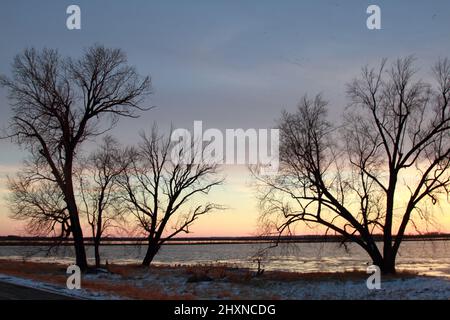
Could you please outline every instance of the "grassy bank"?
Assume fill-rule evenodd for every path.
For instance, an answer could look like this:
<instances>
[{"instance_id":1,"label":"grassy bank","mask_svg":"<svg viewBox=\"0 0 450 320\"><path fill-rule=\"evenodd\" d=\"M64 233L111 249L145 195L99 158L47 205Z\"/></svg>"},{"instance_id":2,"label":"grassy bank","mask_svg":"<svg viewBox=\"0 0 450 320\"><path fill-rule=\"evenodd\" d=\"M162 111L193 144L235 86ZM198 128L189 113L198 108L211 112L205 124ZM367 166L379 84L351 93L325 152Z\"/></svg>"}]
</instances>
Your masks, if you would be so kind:
<instances>
[{"instance_id":1,"label":"grassy bank","mask_svg":"<svg viewBox=\"0 0 450 320\"><path fill-rule=\"evenodd\" d=\"M366 281L368 275L364 272L358 271L339 273L304 273L273 271L267 271L259 276L253 271L228 265L194 265L190 266L170 265L160 265L147 268L137 265L106 265L99 271L92 271L82 276L82 289L126 299L404 299L441 298L447 300L450 296L450 283L447 279L421 276L408 272L399 272L396 276L382 277L382 290L367 290ZM63 264L0 260L0 274L8 275L53 284L64 289L67 277L66 270L67 266Z\"/></svg>"}]
</instances>

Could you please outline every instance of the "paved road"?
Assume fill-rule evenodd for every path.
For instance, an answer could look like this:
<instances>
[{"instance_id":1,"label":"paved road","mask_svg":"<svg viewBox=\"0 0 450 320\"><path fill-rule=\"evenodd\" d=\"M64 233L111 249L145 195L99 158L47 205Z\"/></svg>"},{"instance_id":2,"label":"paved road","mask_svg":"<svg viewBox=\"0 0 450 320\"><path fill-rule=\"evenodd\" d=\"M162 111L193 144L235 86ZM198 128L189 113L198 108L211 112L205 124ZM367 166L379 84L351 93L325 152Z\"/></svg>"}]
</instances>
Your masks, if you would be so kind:
<instances>
[{"instance_id":1,"label":"paved road","mask_svg":"<svg viewBox=\"0 0 450 320\"><path fill-rule=\"evenodd\" d=\"M0 280L0 300L70 300L71 298L64 296L36 289L30 288L8 283L2 282Z\"/></svg>"}]
</instances>

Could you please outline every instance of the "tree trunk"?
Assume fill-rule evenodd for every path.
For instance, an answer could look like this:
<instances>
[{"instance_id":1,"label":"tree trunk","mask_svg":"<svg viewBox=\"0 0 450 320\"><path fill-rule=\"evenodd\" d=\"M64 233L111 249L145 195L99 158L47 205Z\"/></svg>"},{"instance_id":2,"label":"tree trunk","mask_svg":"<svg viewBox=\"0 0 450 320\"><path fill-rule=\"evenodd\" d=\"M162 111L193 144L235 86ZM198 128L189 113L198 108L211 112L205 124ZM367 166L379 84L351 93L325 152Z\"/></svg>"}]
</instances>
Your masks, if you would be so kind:
<instances>
[{"instance_id":1,"label":"tree trunk","mask_svg":"<svg viewBox=\"0 0 450 320\"><path fill-rule=\"evenodd\" d=\"M100 254L99 249L101 241L102 235L102 226L103 222L102 221L102 210L99 205L99 211L97 223L97 229L94 235L94 242L95 260L96 268L100 268Z\"/></svg>"},{"instance_id":2,"label":"tree trunk","mask_svg":"<svg viewBox=\"0 0 450 320\"><path fill-rule=\"evenodd\" d=\"M83 235L81 227L77 216L73 220L71 216L71 221L72 221L71 225L74 242L76 258L76 263L80 270L84 272L87 271L88 267L87 260L84 243Z\"/></svg>"},{"instance_id":3,"label":"tree trunk","mask_svg":"<svg viewBox=\"0 0 450 320\"><path fill-rule=\"evenodd\" d=\"M391 256L393 255L386 257L387 256L384 257L381 265L379 266L381 270L382 274L392 274L390 275L396 274L396 267L395 256Z\"/></svg>"},{"instance_id":4,"label":"tree trunk","mask_svg":"<svg viewBox=\"0 0 450 320\"><path fill-rule=\"evenodd\" d=\"M142 265L145 266L149 266L153 260L158 251L159 251L160 245L156 243L150 242L149 243L146 254L143 260Z\"/></svg>"},{"instance_id":5,"label":"tree trunk","mask_svg":"<svg viewBox=\"0 0 450 320\"><path fill-rule=\"evenodd\" d=\"M389 274L390 275L396 274L396 267L395 256L394 258L390 257L391 258L385 257L381 258L383 259L376 259L373 260L373 264L379 267L382 274L387 275Z\"/></svg>"},{"instance_id":6,"label":"tree trunk","mask_svg":"<svg viewBox=\"0 0 450 320\"><path fill-rule=\"evenodd\" d=\"M395 189L397 181L396 171L391 167L390 170L390 176L389 187L387 192L386 215L385 223L383 232L383 256L382 265L379 266L383 274L395 274L395 255L393 250L392 241L392 229L394 206L394 201Z\"/></svg>"},{"instance_id":7,"label":"tree trunk","mask_svg":"<svg viewBox=\"0 0 450 320\"><path fill-rule=\"evenodd\" d=\"M382 274L395 274L396 272L395 263L396 265L396 255L393 249L388 247L384 246L383 251L383 257L380 253L375 247L371 250L367 250L371 248L370 247L366 249L367 253L369 254L372 259L373 266L374 265L375 265L379 267Z\"/></svg>"},{"instance_id":8,"label":"tree trunk","mask_svg":"<svg viewBox=\"0 0 450 320\"><path fill-rule=\"evenodd\" d=\"M94 246L95 262L96 268L100 268L100 254L99 250L100 244L97 240L94 240Z\"/></svg>"},{"instance_id":9,"label":"tree trunk","mask_svg":"<svg viewBox=\"0 0 450 320\"><path fill-rule=\"evenodd\" d=\"M74 193L73 180L72 182L73 174L72 166L73 160L73 149L72 152L66 152L66 157L67 157L64 170L65 184L63 189L68 212L70 217L71 227L74 243L76 258L76 264L82 272L86 272L88 268L87 259L85 248L82 228L80 222L79 215Z\"/></svg>"},{"instance_id":10,"label":"tree trunk","mask_svg":"<svg viewBox=\"0 0 450 320\"><path fill-rule=\"evenodd\" d=\"M80 269L83 272L87 271L88 268L87 259L84 242L83 234L81 226L79 219L78 211L74 199L68 199L67 203L68 205L68 209L70 217L72 235L73 235L74 244L76 259L76 264Z\"/></svg>"}]
</instances>

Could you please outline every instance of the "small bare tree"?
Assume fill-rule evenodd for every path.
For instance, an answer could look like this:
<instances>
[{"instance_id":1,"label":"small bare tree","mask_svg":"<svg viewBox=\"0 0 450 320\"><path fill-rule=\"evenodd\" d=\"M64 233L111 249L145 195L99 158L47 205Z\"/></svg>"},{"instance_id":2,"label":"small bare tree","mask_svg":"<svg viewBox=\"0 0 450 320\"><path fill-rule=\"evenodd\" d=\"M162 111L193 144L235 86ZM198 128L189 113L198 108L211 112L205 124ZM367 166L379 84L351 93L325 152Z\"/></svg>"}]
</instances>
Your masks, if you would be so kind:
<instances>
[{"instance_id":1,"label":"small bare tree","mask_svg":"<svg viewBox=\"0 0 450 320\"><path fill-rule=\"evenodd\" d=\"M433 74L436 80L436 86L414 79L413 58L399 59L388 69L384 60L379 69L363 68L361 77L348 84L348 93L351 103L340 131L326 119L326 102L319 96L312 100L304 97L295 113L284 113L280 121L281 140L280 155L282 164L280 174L274 177L263 177L257 176L261 192L260 197L264 219L275 225L279 233L288 232L299 222L320 225L361 246L384 273L395 273L396 257L409 223L414 226L414 217L428 219L423 206L437 204L441 197L449 196L450 178L450 63L447 59L439 61L433 68ZM383 244L381 250L376 243L376 234L381 236Z\"/></svg>"},{"instance_id":2,"label":"small bare tree","mask_svg":"<svg viewBox=\"0 0 450 320\"><path fill-rule=\"evenodd\" d=\"M83 270L87 270L87 262L80 219L74 189L73 173L75 157L80 145L89 138L99 135L116 123L119 117L136 117L135 111L148 109L140 106L143 99L150 91L150 78L140 78L134 68L128 65L125 54L120 49L108 49L101 46L92 46L79 59L63 58L54 50L42 50L28 49L16 56L12 65L12 78L0 76L0 84L8 89L13 112L8 131L8 137L30 152L33 158L42 166L48 166L47 176L41 178L56 184L61 190L69 215L70 230L74 241L77 265ZM100 123L108 115L111 124L103 127Z\"/></svg>"},{"instance_id":3,"label":"small bare tree","mask_svg":"<svg viewBox=\"0 0 450 320\"><path fill-rule=\"evenodd\" d=\"M94 246L95 264L98 269L101 263L100 254L100 247L102 238L109 229L118 228L125 223L125 212L120 195L120 188L118 184L118 180L120 176L124 171L123 153L117 141L110 136L106 136L103 140L103 142L99 149L93 153L84 161L80 164L80 168L76 175L79 183L79 192L82 204L80 210L86 218L91 230Z\"/></svg>"},{"instance_id":4,"label":"small bare tree","mask_svg":"<svg viewBox=\"0 0 450 320\"><path fill-rule=\"evenodd\" d=\"M142 264L148 267L164 242L180 233L189 233L189 227L201 216L221 207L216 204L208 202L202 204L200 196L208 194L212 188L222 183L222 179L217 178L217 164L201 161L197 163L195 159L199 158L193 148L181 148L175 153L177 159L182 161L176 161L170 158L173 144L170 140L158 135L155 127L150 136L142 134L142 141L137 149L129 152L129 162L122 183L126 194L125 198L129 205L129 209L134 215L148 239L148 248Z\"/></svg>"}]
</instances>

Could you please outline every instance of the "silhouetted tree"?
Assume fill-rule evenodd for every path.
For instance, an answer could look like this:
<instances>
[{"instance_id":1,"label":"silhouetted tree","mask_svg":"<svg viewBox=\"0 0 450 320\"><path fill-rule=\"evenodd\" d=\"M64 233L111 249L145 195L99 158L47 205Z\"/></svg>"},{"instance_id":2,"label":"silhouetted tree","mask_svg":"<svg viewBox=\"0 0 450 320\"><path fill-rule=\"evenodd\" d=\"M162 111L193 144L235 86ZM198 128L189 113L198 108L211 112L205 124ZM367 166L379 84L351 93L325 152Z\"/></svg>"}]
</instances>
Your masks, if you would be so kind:
<instances>
[{"instance_id":1,"label":"silhouetted tree","mask_svg":"<svg viewBox=\"0 0 450 320\"><path fill-rule=\"evenodd\" d=\"M30 152L35 161L41 166L48 166L47 175L39 178L56 184L62 192L69 216L70 230L74 240L77 265L83 270L88 269L82 231L74 189L73 172L75 156L81 144L89 138L100 134L107 130L121 117L136 117L135 111L149 109L140 107L143 98L149 93L150 81L148 77L140 78L133 67L128 66L125 54L119 49L110 49L99 46L92 46L79 59L63 58L54 50L45 49L41 51L29 49L16 56L12 65L12 78L1 76L0 84L9 89L9 98L11 102L13 115L9 125L8 136ZM101 125L101 120L109 116L110 123L106 127Z\"/></svg>"},{"instance_id":2,"label":"silhouetted tree","mask_svg":"<svg viewBox=\"0 0 450 320\"><path fill-rule=\"evenodd\" d=\"M142 263L145 267L150 264L164 242L182 232L189 233L189 228L197 218L221 207L216 204L208 202L201 204L201 195L207 195L212 188L222 183L222 180L217 178L217 164L203 161L196 162L197 154L202 151L190 147L180 148L174 152L178 160L171 158L173 144L170 140L158 135L155 127L150 136L143 134L141 143L138 148L129 152L128 164L121 182L126 192L125 198L129 205L129 209L134 215L148 239L148 248Z\"/></svg>"},{"instance_id":3,"label":"silhouetted tree","mask_svg":"<svg viewBox=\"0 0 450 320\"><path fill-rule=\"evenodd\" d=\"M291 232L298 221L310 224L319 224L361 246L384 273L395 273L396 257L409 222L414 226L414 216L425 220L429 218L424 206L437 204L441 196L448 196L450 183L450 63L447 59L439 61L433 68L435 85L415 79L412 57L395 61L389 69L384 60L378 69L363 68L361 77L349 83L347 91L351 104L346 112L343 126L339 129L327 120L326 102L319 95L312 100L304 97L295 113L284 112L280 122L281 139L280 154L281 168L278 176L270 177L257 176L264 220L276 228L279 233ZM382 249L376 246L374 234L381 234L383 241Z\"/></svg>"},{"instance_id":4,"label":"silhouetted tree","mask_svg":"<svg viewBox=\"0 0 450 320\"><path fill-rule=\"evenodd\" d=\"M11 214L12 218L26 221L26 229L28 233L37 236L46 236L50 235L60 240L65 239L71 235L70 229L69 216L64 198L60 190L56 184L49 182L36 183L32 180L28 179L25 175L18 175L16 178L7 180L10 193L8 200L11 206Z\"/></svg>"},{"instance_id":5,"label":"silhouetted tree","mask_svg":"<svg viewBox=\"0 0 450 320\"><path fill-rule=\"evenodd\" d=\"M95 263L97 268L100 267L100 246L102 238L107 230L113 228L117 228L125 223L125 207L120 196L120 188L118 184L118 179L125 169L123 166L123 153L117 141L110 136L106 136L98 150L94 152L84 161L80 163L80 167L76 175L79 185L78 191L82 202L80 210L86 217L91 230L94 246Z\"/></svg>"}]
</instances>

